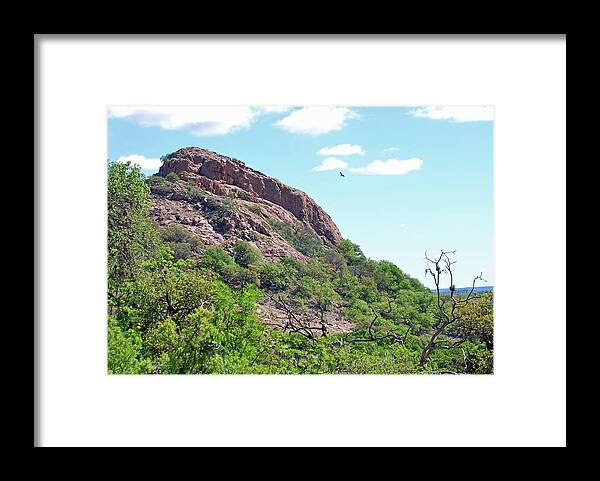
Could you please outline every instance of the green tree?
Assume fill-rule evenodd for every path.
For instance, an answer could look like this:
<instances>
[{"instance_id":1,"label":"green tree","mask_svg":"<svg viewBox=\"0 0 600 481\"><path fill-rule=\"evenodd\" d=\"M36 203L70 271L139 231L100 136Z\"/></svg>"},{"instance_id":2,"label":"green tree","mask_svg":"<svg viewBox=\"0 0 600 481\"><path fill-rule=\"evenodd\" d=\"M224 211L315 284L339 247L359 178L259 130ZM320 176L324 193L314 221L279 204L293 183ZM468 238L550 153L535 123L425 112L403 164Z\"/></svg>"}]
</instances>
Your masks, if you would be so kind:
<instances>
[{"instance_id":1,"label":"green tree","mask_svg":"<svg viewBox=\"0 0 600 481\"><path fill-rule=\"evenodd\" d=\"M355 265L364 262L366 258L362 251L360 247L349 240L344 239L336 246L339 252L345 259L349 265Z\"/></svg>"},{"instance_id":2,"label":"green tree","mask_svg":"<svg viewBox=\"0 0 600 481\"><path fill-rule=\"evenodd\" d=\"M129 164L115 163L109 163L108 170L108 269L109 295L117 296L119 288L125 280L132 279L139 268L141 261L152 258L158 253L159 241L154 228L147 219L147 214L149 206L149 189L144 175L138 167L133 167Z\"/></svg>"},{"instance_id":3,"label":"green tree","mask_svg":"<svg viewBox=\"0 0 600 481\"><path fill-rule=\"evenodd\" d=\"M139 374L151 372L152 365L149 360L141 358L142 341L140 332L133 330L123 331L114 317L110 316L108 324L108 370L109 374Z\"/></svg>"},{"instance_id":4,"label":"green tree","mask_svg":"<svg viewBox=\"0 0 600 481\"><path fill-rule=\"evenodd\" d=\"M490 351L493 349L493 292L484 292L479 297L473 298L470 302L466 304L462 311L462 317L457 329L457 333L464 337L473 338L477 339L484 343Z\"/></svg>"}]
</instances>

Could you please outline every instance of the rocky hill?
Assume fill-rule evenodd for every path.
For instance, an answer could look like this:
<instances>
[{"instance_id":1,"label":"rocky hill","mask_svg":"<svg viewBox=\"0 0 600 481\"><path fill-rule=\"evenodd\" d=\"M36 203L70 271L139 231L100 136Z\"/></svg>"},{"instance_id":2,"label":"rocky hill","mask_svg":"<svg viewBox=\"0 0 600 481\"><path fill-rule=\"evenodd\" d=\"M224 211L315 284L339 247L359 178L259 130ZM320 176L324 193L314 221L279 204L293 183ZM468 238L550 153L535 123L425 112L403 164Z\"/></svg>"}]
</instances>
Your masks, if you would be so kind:
<instances>
[{"instance_id":1,"label":"rocky hill","mask_svg":"<svg viewBox=\"0 0 600 481\"><path fill-rule=\"evenodd\" d=\"M237 239L252 243L259 249L266 260L273 260L288 257L304 259L316 245L334 246L342 240L340 231L327 213L308 195L249 167L244 162L198 147L181 148L166 156L157 175L150 179L152 207L150 213L151 221L162 227L177 223L202 240L205 245L219 245L229 252Z\"/></svg>"}]
</instances>

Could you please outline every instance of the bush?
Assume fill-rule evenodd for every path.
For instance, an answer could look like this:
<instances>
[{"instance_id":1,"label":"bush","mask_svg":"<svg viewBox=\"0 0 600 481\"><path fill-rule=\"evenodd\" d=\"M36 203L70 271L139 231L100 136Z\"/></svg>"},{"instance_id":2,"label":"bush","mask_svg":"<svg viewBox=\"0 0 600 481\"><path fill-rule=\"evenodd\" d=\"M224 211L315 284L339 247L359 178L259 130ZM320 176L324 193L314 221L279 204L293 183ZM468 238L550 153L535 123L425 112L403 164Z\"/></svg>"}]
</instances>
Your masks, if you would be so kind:
<instances>
[{"instance_id":1,"label":"bush","mask_svg":"<svg viewBox=\"0 0 600 481\"><path fill-rule=\"evenodd\" d=\"M289 222L274 220L276 219L269 219L268 221L271 227L278 233L298 251L310 257L320 256L324 251L323 245L322 241L311 232L304 224L300 223L293 224Z\"/></svg>"},{"instance_id":2,"label":"bush","mask_svg":"<svg viewBox=\"0 0 600 481\"><path fill-rule=\"evenodd\" d=\"M493 351L478 349L479 350L472 351L468 353L467 362L469 368L469 372L476 374L493 374Z\"/></svg>"},{"instance_id":3,"label":"bush","mask_svg":"<svg viewBox=\"0 0 600 481\"><path fill-rule=\"evenodd\" d=\"M175 182L180 180L180 178L177 173L173 172L169 172L165 177L166 180L170 182Z\"/></svg>"},{"instance_id":4,"label":"bush","mask_svg":"<svg viewBox=\"0 0 600 481\"><path fill-rule=\"evenodd\" d=\"M238 240L235 243L233 248L234 252L234 259L237 264L243 267L247 267L260 261L262 256L259 250L254 246L250 243Z\"/></svg>"},{"instance_id":5,"label":"bush","mask_svg":"<svg viewBox=\"0 0 600 481\"><path fill-rule=\"evenodd\" d=\"M200 266L210 269L219 274L222 274L227 267L235 264L234 259L226 252L221 247L211 246L204 252L200 261Z\"/></svg>"},{"instance_id":6,"label":"bush","mask_svg":"<svg viewBox=\"0 0 600 481\"><path fill-rule=\"evenodd\" d=\"M263 210L260 206L255 204L250 204L252 205L248 205L247 208L250 212L260 215L264 215L264 211Z\"/></svg>"},{"instance_id":7,"label":"bush","mask_svg":"<svg viewBox=\"0 0 600 481\"><path fill-rule=\"evenodd\" d=\"M172 250L175 259L191 259L196 258L201 255L203 247L202 241L197 237L192 234L185 228L177 224L170 224L169 226L160 229L160 236Z\"/></svg>"},{"instance_id":8,"label":"bush","mask_svg":"<svg viewBox=\"0 0 600 481\"><path fill-rule=\"evenodd\" d=\"M280 262L274 263L265 263L260 266L260 285L264 288L275 291L283 291L290 287L292 282L295 271L283 262Z\"/></svg>"},{"instance_id":9,"label":"bush","mask_svg":"<svg viewBox=\"0 0 600 481\"><path fill-rule=\"evenodd\" d=\"M175 188L172 182L170 182L163 177L156 175L154 175L147 178L146 182L148 185L152 193L163 197L167 196L171 194L175 193Z\"/></svg>"},{"instance_id":10,"label":"bush","mask_svg":"<svg viewBox=\"0 0 600 481\"><path fill-rule=\"evenodd\" d=\"M203 204L209 209L217 213L222 214L228 214L237 211L237 205L234 199L230 197L222 197L213 195L209 195L203 200Z\"/></svg>"},{"instance_id":11,"label":"bush","mask_svg":"<svg viewBox=\"0 0 600 481\"><path fill-rule=\"evenodd\" d=\"M203 202L205 197L206 197L207 193L201 189L197 188L190 180L185 186L184 190L182 194L183 198L187 201L193 203Z\"/></svg>"}]
</instances>

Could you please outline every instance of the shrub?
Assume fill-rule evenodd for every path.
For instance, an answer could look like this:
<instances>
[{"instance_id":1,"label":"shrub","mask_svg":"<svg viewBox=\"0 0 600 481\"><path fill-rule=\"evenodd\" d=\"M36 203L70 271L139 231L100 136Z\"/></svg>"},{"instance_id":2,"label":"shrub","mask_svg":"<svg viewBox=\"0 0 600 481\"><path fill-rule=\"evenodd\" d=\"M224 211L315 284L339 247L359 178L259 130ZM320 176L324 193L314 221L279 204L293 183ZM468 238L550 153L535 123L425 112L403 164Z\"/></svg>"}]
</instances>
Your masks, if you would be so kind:
<instances>
[{"instance_id":1,"label":"shrub","mask_svg":"<svg viewBox=\"0 0 600 481\"><path fill-rule=\"evenodd\" d=\"M324 258L325 262L332 266L336 271L340 270L346 267L346 262L344 257L340 253L335 250L331 249L327 249L324 254Z\"/></svg>"},{"instance_id":2,"label":"shrub","mask_svg":"<svg viewBox=\"0 0 600 481\"><path fill-rule=\"evenodd\" d=\"M237 210L237 205L234 199L227 197L221 197L212 195L208 195L203 201L204 205L211 210L217 213L224 214L228 214Z\"/></svg>"},{"instance_id":3,"label":"shrub","mask_svg":"<svg viewBox=\"0 0 600 481\"><path fill-rule=\"evenodd\" d=\"M180 178L177 173L173 172L169 172L165 177L166 180L170 182L175 182L180 180Z\"/></svg>"},{"instance_id":4,"label":"shrub","mask_svg":"<svg viewBox=\"0 0 600 481\"><path fill-rule=\"evenodd\" d=\"M200 266L210 269L219 274L223 273L228 266L235 265L234 259L226 252L222 248L214 246L210 246L203 254L200 262Z\"/></svg>"},{"instance_id":5,"label":"shrub","mask_svg":"<svg viewBox=\"0 0 600 481\"><path fill-rule=\"evenodd\" d=\"M468 372L476 374L493 374L493 351L480 349L469 352L467 358Z\"/></svg>"},{"instance_id":6,"label":"shrub","mask_svg":"<svg viewBox=\"0 0 600 481\"><path fill-rule=\"evenodd\" d=\"M193 203L203 202L205 197L206 197L207 193L201 189L197 188L191 181L186 184L182 195L186 201Z\"/></svg>"},{"instance_id":7,"label":"shrub","mask_svg":"<svg viewBox=\"0 0 600 481\"><path fill-rule=\"evenodd\" d=\"M202 253L203 245L202 241L196 236L192 234L185 228L177 224L171 224L168 226L160 229L160 236L172 250L175 259L191 259L197 257Z\"/></svg>"},{"instance_id":8,"label":"shrub","mask_svg":"<svg viewBox=\"0 0 600 481\"><path fill-rule=\"evenodd\" d=\"M252 205L248 205L247 208L250 212L260 215L264 215L263 209L258 205L254 204L250 204Z\"/></svg>"},{"instance_id":9,"label":"shrub","mask_svg":"<svg viewBox=\"0 0 600 481\"><path fill-rule=\"evenodd\" d=\"M275 219L269 219L268 221L271 227L287 241L297 250L305 255L312 257L321 255L324 251L322 241L311 232L304 224L300 223L293 224L285 221L279 221Z\"/></svg>"},{"instance_id":10,"label":"shrub","mask_svg":"<svg viewBox=\"0 0 600 481\"><path fill-rule=\"evenodd\" d=\"M235 242L233 249L234 251L234 258L237 264L243 267L247 267L260 261L262 257L260 251L256 247L249 243L239 240Z\"/></svg>"},{"instance_id":11,"label":"shrub","mask_svg":"<svg viewBox=\"0 0 600 481\"><path fill-rule=\"evenodd\" d=\"M175 188L172 182L170 182L163 177L156 175L148 177L146 181L152 193L163 197L167 196L171 194L175 193Z\"/></svg>"},{"instance_id":12,"label":"shrub","mask_svg":"<svg viewBox=\"0 0 600 481\"><path fill-rule=\"evenodd\" d=\"M290 287L295 271L288 266L290 265L281 261L276 263L271 262L260 265L260 285L264 288L275 291L283 291Z\"/></svg>"}]
</instances>

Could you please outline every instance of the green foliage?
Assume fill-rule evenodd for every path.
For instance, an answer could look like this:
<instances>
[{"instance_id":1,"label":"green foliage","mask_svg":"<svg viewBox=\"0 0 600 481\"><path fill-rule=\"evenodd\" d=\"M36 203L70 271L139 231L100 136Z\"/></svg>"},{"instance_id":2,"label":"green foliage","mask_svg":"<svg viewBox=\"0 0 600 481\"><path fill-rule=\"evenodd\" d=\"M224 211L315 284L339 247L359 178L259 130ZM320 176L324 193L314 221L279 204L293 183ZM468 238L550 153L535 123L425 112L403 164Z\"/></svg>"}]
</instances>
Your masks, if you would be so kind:
<instances>
[{"instance_id":1,"label":"green foliage","mask_svg":"<svg viewBox=\"0 0 600 481\"><path fill-rule=\"evenodd\" d=\"M264 215L264 211L263 210L259 205L255 204L251 204L247 206L247 209L251 212L260 215Z\"/></svg>"},{"instance_id":2,"label":"green foliage","mask_svg":"<svg viewBox=\"0 0 600 481\"><path fill-rule=\"evenodd\" d=\"M271 218L267 221L274 231L278 233L298 251L308 256L312 257L322 255L324 251L324 249L322 241L302 223L293 224L285 221L279 221Z\"/></svg>"},{"instance_id":3,"label":"green foliage","mask_svg":"<svg viewBox=\"0 0 600 481\"><path fill-rule=\"evenodd\" d=\"M233 258L221 248L216 246L211 246L206 249L200 262L200 266L207 268L219 274L223 274L227 268L236 266Z\"/></svg>"},{"instance_id":4,"label":"green foliage","mask_svg":"<svg viewBox=\"0 0 600 481\"><path fill-rule=\"evenodd\" d=\"M177 173L173 172L169 172L165 177L166 180L170 182L176 182L180 180L180 179Z\"/></svg>"},{"instance_id":5,"label":"green foliage","mask_svg":"<svg viewBox=\"0 0 600 481\"><path fill-rule=\"evenodd\" d=\"M465 341L456 349L434 349L427 364L420 366L420 356L440 315L431 291L390 262L369 260L357 245L346 239L334 248L328 248L311 232L298 225L272 221L272 227L308 258L305 262L287 258L274 262L262 261L259 250L248 242L236 241L231 254L216 246L205 248L200 240L184 227L177 225L156 229L147 219L149 192L195 203L218 224L238 208L234 199L209 195L192 184L179 181L174 176L145 178L139 169L123 164L109 164L109 260L108 372L112 374L250 374L354 374L463 373L489 374L493 372L493 294L486 294L465 306L461 321L439 337L443 344L459 338ZM352 332L311 337L300 331L275 329L258 318L263 295L278 298L298 315L327 321L327 316L339 316L355 326Z\"/></svg>"},{"instance_id":6,"label":"green foliage","mask_svg":"<svg viewBox=\"0 0 600 481\"><path fill-rule=\"evenodd\" d=\"M193 181L181 182L176 173L172 172L165 177L154 175L150 177L146 181L152 194L171 199L193 203L203 203L209 194L196 186Z\"/></svg>"},{"instance_id":7,"label":"green foliage","mask_svg":"<svg viewBox=\"0 0 600 481\"><path fill-rule=\"evenodd\" d=\"M467 361L468 371L466 372L477 374L493 374L493 351L485 349L480 345L475 348L468 351Z\"/></svg>"},{"instance_id":8,"label":"green foliage","mask_svg":"<svg viewBox=\"0 0 600 481\"><path fill-rule=\"evenodd\" d=\"M190 182L186 183L179 195L180 195L181 199L191 203L203 202L207 195L207 193L197 187L194 183L190 181Z\"/></svg>"},{"instance_id":9,"label":"green foliage","mask_svg":"<svg viewBox=\"0 0 600 481\"><path fill-rule=\"evenodd\" d=\"M199 262L199 266L205 268L218 274L222 280L232 287L241 288L247 284L251 284L257 286L261 285L259 275L260 269L259 265L249 264L247 268L237 264L234 258L221 248L216 246L212 246L206 249Z\"/></svg>"},{"instance_id":10,"label":"green foliage","mask_svg":"<svg viewBox=\"0 0 600 481\"><path fill-rule=\"evenodd\" d=\"M109 317L108 328L108 374L141 374L151 372L152 367L152 363L146 359L140 358L140 354L142 346L142 341L140 332L133 330L123 331L114 317Z\"/></svg>"},{"instance_id":11,"label":"green foliage","mask_svg":"<svg viewBox=\"0 0 600 481\"><path fill-rule=\"evenodd\" d=\"M344 239L337 246L338 252L342 255L349 265L357 265L363 263L367 259L358 245L351 242L350 240Z\"/></svg>"},{"instance_id":12,"label":"green foliage","mask_svg":"<svg viewBox=\"0 0 600 481\"><path fill-rule=\"evenodd\" d=\"M176 191L176 186L165 178L158 175L154 175L147 178L146 182L149 188L152 193L164 197L166 197L175 193Z\"/></svg>"},{"instance_id":13,"label":"green foliage","mask_svg":"<svg viewBox=\"0 0 600 481\"><path fill-rule=\"evenodd\" d=\"M166 227L158 229L161 238L172 251L175 259L197 259L201 254L204 246L200 239L192 234L185 228L178 224L171 224Z\"/></svg>"},{"instance_id":14,"label":"green foliage","mask_svg":"<svg viewBox=\"0 0 600 481\"><path fill-rule=\"evenodd\" d=\"M289 261L283 260L276 262L270 262L261 265L259 274L260 278L260 286L268 290L278 292L286 290L291 286L296 271L295 266L295 262L292 258L290 263Z\"/></svg>"},{"instance_id":15,"label":"green foliage","mask_svg":"<svg viewBox=\"0 0 600 481\"><path fill-rule=\"evenodd\" d=\"M148 195L149 191L145 181L145 177L141 170L128 164L116 163L109 163L108 170L108 269L109 292L110 296L118 296L119 287L125 281L133 278L141 261L158 255L159 240L154 228L147 219L147 214L149 207Z\"/></svg>"},{"instance_id":16,"label":"green foliage","mask_svg":"<svg viewBox=\"0 0 600 481\"><path fill-rule=\"evenodd\" d=\"M243 267L248 267L253 264L257 264L261 259L261 253L256 247L249 243L239 240L235 242L233 247L234 255L234 259L237 264Z\"/></svg>"},{"instance_id":17,"label":"green foliage","mask_svg":"<svg viewBox=\"0 0 600 481\"><path fill-rule=\"evenodd\" d=\"M456 332L460 334L480 341L486 344L489 349L493 349L493 292L485 292L478 297L469 302L461 311L462 319L457 327Z\"/></svg>"},{"instance_id":18,"label":"green foliage","mask_svg":"<svg viewBox=\"0 0 600 481\"><path fill-rule=\"evenodd\" d=\"M235 200L232 198L227 196L221 197L220 196L208 195L203 200L203 204L210 210L217 214L227 215L238 210L238 207Z\"/></svg>"}]
</instances>

